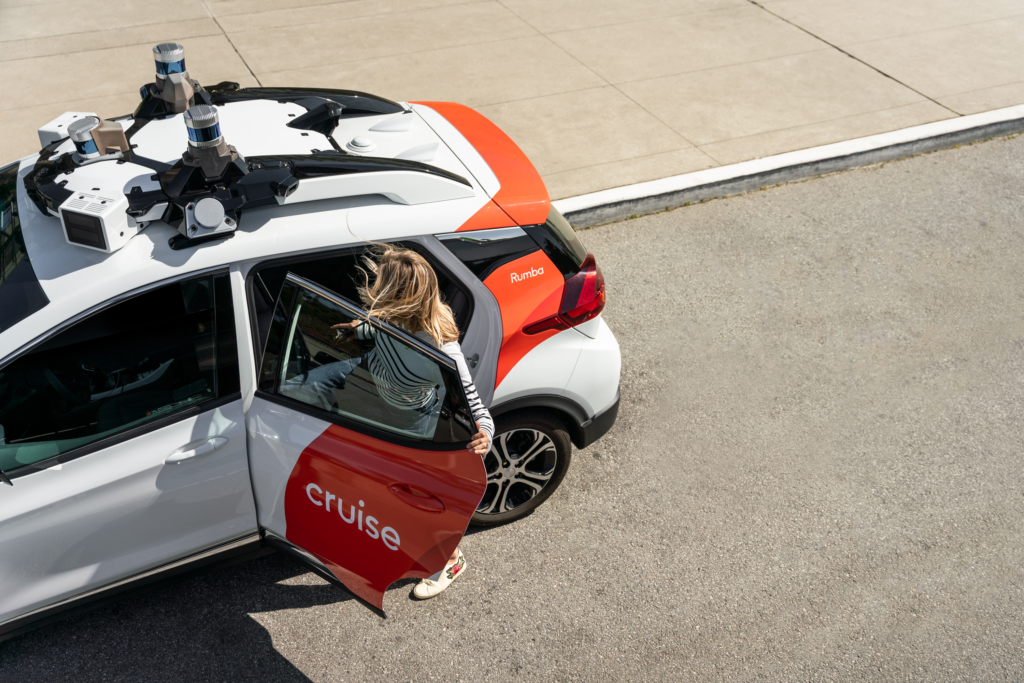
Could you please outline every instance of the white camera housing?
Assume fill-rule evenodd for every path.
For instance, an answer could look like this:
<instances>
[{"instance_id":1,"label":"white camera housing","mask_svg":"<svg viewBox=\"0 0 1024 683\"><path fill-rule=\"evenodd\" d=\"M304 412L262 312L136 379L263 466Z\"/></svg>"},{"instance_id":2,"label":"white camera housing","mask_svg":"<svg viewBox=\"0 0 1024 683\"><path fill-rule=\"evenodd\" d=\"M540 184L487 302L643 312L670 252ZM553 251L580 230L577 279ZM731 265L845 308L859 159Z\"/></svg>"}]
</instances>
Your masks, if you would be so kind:
<instances>
[{"instance_id":1,"label":"white camera housing","mask_svg":"<svg viewBox=\"0 0 1024 683\"><path fill-rule=\"evenodd\" d=\"M103 194L88 192L77 192L61 204L58 210L66 239L69 244L110 253L118 250L139 231L137 224L130 226L126 211L129 205L125 195L108 192Z\"/></svg>"},{"instance_id":2,"label":"white camera housing","mask_svg":"<svg viewBox=\"0 0 1024 683\"><path fill-rule=\"evenodd\" d=\"M74 193L57 208L66 241L70 244L111 254L120 249L152 220L159 220L168 203L163 202L152 207L147 214L136 219L126 213L129 207L127 195L136 187L145 192L160 188L151 169L129 163L119 163L111 159L79 167L72 173L59 176L57 181L66 181L64 188Z\"/></svg>"},{"instance_id":3,"label":"white camera housing","mask_svg":"<svg viewBox=\"0 0 1024 683\"><path fill-rule=\"evenodd\" d=\"M96 117L96 113L86 112L66 112L38 129L38 135L41 146L44 147L63 138L67 138L69 134L67 129L70 124L87 117L91 116Z\"/></svg>"}]
</instances>

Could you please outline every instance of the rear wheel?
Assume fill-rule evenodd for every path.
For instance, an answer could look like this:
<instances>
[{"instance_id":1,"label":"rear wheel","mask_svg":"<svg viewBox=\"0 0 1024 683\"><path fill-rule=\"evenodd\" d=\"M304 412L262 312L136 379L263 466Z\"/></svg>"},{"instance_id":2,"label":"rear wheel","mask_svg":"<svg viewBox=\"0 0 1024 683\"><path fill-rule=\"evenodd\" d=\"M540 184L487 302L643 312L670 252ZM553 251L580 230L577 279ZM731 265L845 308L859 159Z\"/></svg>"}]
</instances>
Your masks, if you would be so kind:
<instances>
[{"instance_id":1,"label":"rear wheel","mask_svg":"<svg viewBox=\"0 0 1024 683\"><path fill-rule=\"evenodd\" d=\"M548 413L534 411L523 411L496 418L496 434L490 450L484 459L487 476L487 487L471 523L475 526L492 526L516 520L527 515L546 500L560 484L566 473L571 459L571 441L563 423Z\"/></svg>"}]
</instances>

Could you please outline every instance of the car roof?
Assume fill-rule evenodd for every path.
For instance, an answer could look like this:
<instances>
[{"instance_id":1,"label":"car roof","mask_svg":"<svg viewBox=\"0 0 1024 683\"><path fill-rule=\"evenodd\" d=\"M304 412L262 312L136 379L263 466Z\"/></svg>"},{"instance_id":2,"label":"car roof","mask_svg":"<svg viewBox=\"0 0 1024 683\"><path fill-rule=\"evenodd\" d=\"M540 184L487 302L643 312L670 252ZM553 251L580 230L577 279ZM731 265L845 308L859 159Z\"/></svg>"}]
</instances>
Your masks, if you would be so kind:
<instances>
[{"instance_id":1,"label":"car roof","mask_svg":"<svg viewBox=\"0 0 1024 683\"><path fill-rule=\"evenodd\" d=\"M279 155L300 157L330 144L328 137L311 130L295 130L286 124L306 111L296 102L307 96L346 97L361 114L339 119L331 137L343 144L362 134L377 143L371 156L429 162L438 174L378 172L345 176L365 180L363 195L338 197L321 178L300 181L298 191L284 199L282 205L248 209L231 238L172 250L168 242L179 233L171 225L155 220L120 249L110 254L67 244L59 219L41 212L28 195L23 179L32 169L38 154L20 160L17 200L27 253L49 304L0 333L0 361L46 335L49 331L115 298L161 282L228 266L244 275L252 264L272 257L313 253L354 244L433 234L544 223L552 206L542 179L520 148L486 117L463 105L444 102L394 103L361 93L293 88L236 89L217 106L225 139L244 156ZM186 147L187 133L181 114L143 122L127 117L116 119L126 130L132 126L132 153L159 163L175 163ZM459 176L461 190L446 197L429 195L432 187L444 193L455 184L449 181L430 183L422 179L448 173ZM367 101L387 102L389 113L379 114ZM56 149L62 153L74 149L68 140ZM414 202L404 203L403 195L417 194Z\"/></svg>"},{"instance_id":2,"label":"car roof","mask_svg":"<svg viewBox=\"0 0 1024 683\"><path fill-rule=\"evenodd\" d=\"M50 303L4 332L0 341L0 359L59 324L116 297L154 283L221 266L240 265L281 255L308 253L365 241L379 241L419 235L454 232L491 200L477 176L495 193L501 185L481 156L455 129L443 131L451 146L419 114L433 115L435 127L443 124L428 108L405 105L402 113L342 118L333 134L340 143L362 135L375 141L374 157L398 157L412 149L434 148L429 164L466 178L473 191L467 197L409 205L395 202L380 193L249 209L232 238L174 250L167 243L178 231L164 222L154 221L119 250L109 254L68 244L58 218L41 212L28 195L21 179L31 171L38 154L23 160L19 168L18 205L27 252L41 286ZM324 134L290 128L285 124L306 110L291 102L252 100L218 106L224 137L244 158L277 154L308 154L331 144ZM188 136L181 114L149 122L132 136L133 153L162 163L175 163L186 148ZM119 121L126 130L134 122L127 118ZM373 174L380 183L387 183L386 174Z\"/></svg>"}]
</instances>

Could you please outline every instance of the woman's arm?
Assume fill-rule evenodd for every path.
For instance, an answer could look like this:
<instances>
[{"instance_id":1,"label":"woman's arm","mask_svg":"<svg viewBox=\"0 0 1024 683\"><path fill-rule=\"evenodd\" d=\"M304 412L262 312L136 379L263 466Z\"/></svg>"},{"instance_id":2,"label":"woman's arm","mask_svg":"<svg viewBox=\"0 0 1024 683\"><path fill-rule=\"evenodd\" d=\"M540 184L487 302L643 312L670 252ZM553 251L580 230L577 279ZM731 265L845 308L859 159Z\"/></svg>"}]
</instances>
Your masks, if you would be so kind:
<instances>
[{"instance_id":1,"label":"woman's arm","mask_svg":"<svg viewBox=\"0 0 1024 683\"><path fill-rule=\"evenodd\" d=\"M340 336L345 337L354 332L358 340L366 340L376 337L376 332L372 326L367 324L361 320L354 320L350 322L333 325L331 329L339 330Z\"/></svg>"},{"instance_id":2,"label":"woman's arm","mask_svg":"<svg viewBox=\"0 0 1024 683\"><path fill-rule=\"evenodd\" d=\"M480 430L486 437L486 442L477 444L477 448L470 448L481 455L485 455L494 436L494 422L488 410L481 400L477 391L461 348L457 342L450 342L441 347L443 351L455 361L469 405L470 411ZM482 440L475 439L472 445Z\"/></svg>"}]
</instances>

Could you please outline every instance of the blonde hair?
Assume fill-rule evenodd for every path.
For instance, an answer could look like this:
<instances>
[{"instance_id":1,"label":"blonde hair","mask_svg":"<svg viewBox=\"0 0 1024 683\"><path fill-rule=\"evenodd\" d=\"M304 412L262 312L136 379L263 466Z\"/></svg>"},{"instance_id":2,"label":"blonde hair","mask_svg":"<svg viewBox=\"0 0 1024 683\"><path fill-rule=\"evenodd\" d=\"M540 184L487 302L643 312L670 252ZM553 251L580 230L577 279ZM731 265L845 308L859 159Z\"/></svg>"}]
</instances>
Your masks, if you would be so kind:
<instances>
[{"instance_id":1,"label":"blonde hair","mask_svg":"<svg viewBox=\"0 0 1024 683\"><path fill-rule=\"evenodd\" d=\"M375 249L363 258L367 268L373 275L372 279L364 270L364 285L357 289L367 314L400 326L412 335L424 329L438 345L459 340L459 332L450 306L441 301L437 278L433 269L423 257L414 251L385 244L378 244Z\"/></svg>"}]
</instances>

